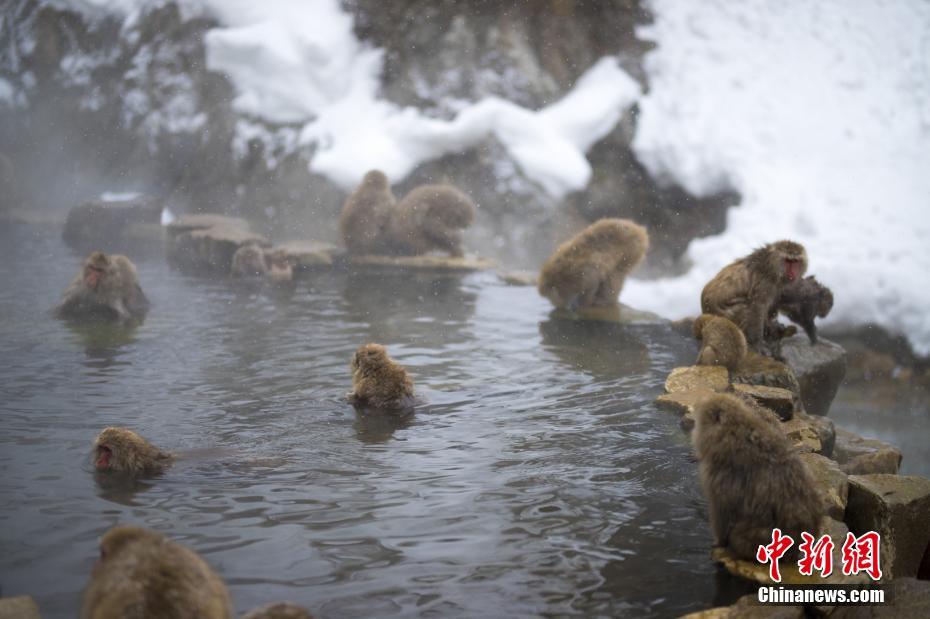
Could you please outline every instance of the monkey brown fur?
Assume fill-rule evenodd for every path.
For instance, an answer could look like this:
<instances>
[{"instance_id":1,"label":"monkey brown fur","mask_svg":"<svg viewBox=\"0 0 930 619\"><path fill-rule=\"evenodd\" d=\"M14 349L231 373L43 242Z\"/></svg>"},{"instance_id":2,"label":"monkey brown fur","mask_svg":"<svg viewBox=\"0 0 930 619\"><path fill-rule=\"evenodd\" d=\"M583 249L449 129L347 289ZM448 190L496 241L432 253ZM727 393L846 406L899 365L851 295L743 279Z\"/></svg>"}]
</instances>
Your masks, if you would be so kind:
<instances>
[{"instance_id":1,"label":"monkey brown fur","mask_svg":"<svg viewBox=\"0 0 930 619\"><path fill-rule=\"evenodd\" d=\"M451 185L438 184L416 187L391 209L387 229L387 237L393 253L400 255L421 255L433 250L447 251L453 257L463 256L461 231L471 225L475 217L476 207L472 199Z\"/></svg>"},{"instance_id":2,"label":"monkey brown fur","mask_svg":"<svg viewBox=\"0 0 930 619\"><path fill-rule=\"evenodd\" d=\"M607 306L616 305L627 275L642 259L649 245L649 239L646 229L630 220L610 218L599 220L568 241L559 246L543 265L540 274L538 288L541 295L549 299L556 307L573 309L595 306Z\"/></svg>"},{"instance_id":3,"label":"monkey brown fur","mask_svg":"<svg viewBox=\"0 0 930 619\"><path fill-rule=\"evenodd\" d=\"M750 347L760 352L764 344L764 330L770 314L784 287L802 277L807 268L807 256L803 246L791 241L783 240L762 247L725 267L704 287L701 297L702 312L726 317L742 329Z\"/></svg>"},{"instance_id":4,"label":"monkey brown fur","mask_svg":"<svg viewBox=\"0 0 930 619\"><path fill-rule=\"evenodd\" d=\"M817 343L817 329L814 321L815 317L825 318L833 308L833 292L813 276L808 276L784 288L781 293L776 304L776 309L786 315L789 319L802 327L813 345Z\"/></svg>"},{"instance_id":5,"label":"monkey brown fur","mask_svg":"<svg viewBox=\"0 0 930 619\"><path fill-rule=\"evenodd\" d=\"M349 254L386 254L386 229L391 210L396 203L387 178L383 171L371 170L364 177L360 185L346 200L341 213L339 222L342 239Z\"/></svg>"},{"instance_id":6,"label":"monkey brown fur","mask_svg":"<svg viewBox=\"0 0 930 619\"><path fill-rule=\"evenodd\" d=\"M313 616L305 609L299 606L289 603L272 603L253 610L246 614L242 619L313 619Z\"/></svg>"},{"instance_id":7,"label":"monkey brown fur","mask_svg":"<svg viewBox=\"0 0 930 619\"><path fill-rule=\"evenodd\" d=\"M249 243L238 248L236 252L233 254L231 266L231 275L238 277L260 277L266 275L268 268L266 262L264 250L256 244Z\"/></svg>"},{"instance_id":8,"label":"monkey brown fur","mask_svg":"<svg viewBox=\"0 0 930 619\"><path fill-rule=\"evenodd\" d=\"M84 594L81 619L145 619L157 617L176 619L232 619L233 609L228 592L222 581L195 552L170 540L158 532L135 526L118 526L109 530L100 540L100 557Z\"/></svg>"},{"instance_id":9,"label":"monkey brown fur","mask_svg":"<svg viewBox=\"0 0 930 619\"><path fill-rule=\"evenodd\" d=\"M127 257L120 255L108 255L96 250L86 258L79 273L72 281L55 310L55 314L60 318L71 319L101 318L121 323L126 323L144 318L149 308L149 302L139 284L136 268Z\"/></svg>"},{"instance_id":10,"label":"monkey brown fur","mask_svg":"<svg viewBox=\"0 0 930 619\"><path fill-rule=\"evenodd\" d=\"M347 396L352 404L361 407L377 409L398 409L409 408L413 401L413 384L405 369L389 357L384 347L378 344L370 343L359 348L353 357L351 364L353 383L353 391Z\"/></svg>"},{"instance_id":11,"label":"monkey brown fur","mask_svg":"<svg viewBox=\"0 0 930 619\"><path fill-rule=\"evenodd\" d=\"M171 454L158 449L132 430L118 427L106 427L95 439L92 452L92 457L95 468L99 471L111 471L136 476L157 474L163 472L172 462L174 458Z\"/></svg>"},{"instance_id":12,"label":"monkey brown fur","mask_svg":"<svg viewBox=\"0 0 930 619\"><path fill-rule=\"evenodd\" d=\"M744 361L748 351L748 346L744 334L734 323L724 317L707 314L703 314L694 321L693 328L693 333L696 338L702 340L702 347L696 362L697 365L703 365L722 366L734 372Z\"/></svg>"},{"instance_id":13,"label":"monkey brown fur","mask_svg":"<svg viewBox=\"0 0 930 619\"><path fill-rule=\"evenodd\" d=\"M290 283L293 278L293 268L290 263L287 251L283 249L276 249L266 253L265 256L267 267L267 277L272 283L279 284L283 284Z\"/></svg>"},{"instance_id":14,"label":"monkey brown fur","mask_svg":"<svg viewBox=\"0 0 930 619\"><path fill-rule=\"evenodd\" d=\"M697 405L693 443L700 466L701 483L709 504L711 525L716 545L727 547L740 558L754 560L759 546L770 543L773 527L794 538L796 550L802 531L818 536L823 507L810 473L778 425L760 416L736 396L725 394L713 394Z\"/></svg>"}]
</instances>

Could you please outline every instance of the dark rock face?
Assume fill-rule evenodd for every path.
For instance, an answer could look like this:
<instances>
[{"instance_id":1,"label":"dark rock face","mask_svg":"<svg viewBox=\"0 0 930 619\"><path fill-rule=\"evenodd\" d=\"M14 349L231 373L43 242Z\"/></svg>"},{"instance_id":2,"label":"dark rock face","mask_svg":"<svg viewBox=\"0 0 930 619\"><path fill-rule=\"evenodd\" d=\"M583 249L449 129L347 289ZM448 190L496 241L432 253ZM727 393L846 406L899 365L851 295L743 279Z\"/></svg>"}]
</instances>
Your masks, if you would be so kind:
<instances>
[{"instance_id":1,"label":"dark rock face","mask_svg":"<svg viewBox=\"0 0 930 619\"><path fill-rule=\"evenodd\" d=\"M152 198L141 197L127 200L96 200L87 202L70 210L63 231L63 238L68 244L82 252L96 250L104 251L109 253L123 251L147 229L152 231L153 240L160 240L160 220L163 207L160 201Z\"/></svg>"},{"instance_id":2,"label":"dark rock face","mask_svg":"<svg viewBox=\"0 0 930 619\"><path fill-rule=\"evenodd\" d=\"M799 384L801 399L806 411L813 415L826 415L845 375L846 365L846 353L842 347L821 337L816 345L811 345L806 336L799 334L782 341L782 353L787 363L794 371Z\"/></svg>"}]
</instances>

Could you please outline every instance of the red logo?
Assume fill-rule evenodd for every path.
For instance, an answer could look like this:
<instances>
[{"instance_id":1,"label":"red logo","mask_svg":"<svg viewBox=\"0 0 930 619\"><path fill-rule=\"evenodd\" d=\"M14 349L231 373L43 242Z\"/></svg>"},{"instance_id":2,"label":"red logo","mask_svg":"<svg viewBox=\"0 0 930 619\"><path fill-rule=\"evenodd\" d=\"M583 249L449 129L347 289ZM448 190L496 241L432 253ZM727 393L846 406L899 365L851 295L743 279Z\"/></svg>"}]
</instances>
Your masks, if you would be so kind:
<instances>
[{"instance_id":1,"label":"red logo","mask_svg":"<svg viewBox=\"0 0 930 619\"><path fill-rule=\"evenodd\" d=\"M864 571L875 581L879 580L882 575L880 564L880 536L876 531L868 532L857 538L853 533L849 532L842 547L842 570L844 575L853 575Z\"/></svg>"},{"instance_id":2,"label":"red logo","mask_svg":"<svg viewBox=\"0 0 930 619\"><path fill-rule=\"evenodd\" d=\"M778 565L778 561L791 547L795 541L789 536L783 536L780 528L774 528L772 535L772 542L766 546L760 545L758 548L756 558L762 564L770 562L769 574L771 579L775 582L781 582L781 577Z\"/></svg>"},{"instance_id":3,"label":"red logo","mask_svg":"<svg viewBox=\"0 0 930 619\"><path fill-rule=\"evenodd\" d=\"M880 566L880 535L872 530L857 538L853 533L847 533L846 539L842 547L842 573L847 576L864 572L876 581L881 580L882 572ZM802 541L798 547L802 555L798 563L800 575L811 576L816 569L824 579L833 573L833 561L832 552L835 546L829 535L824 535L818 539L809 533L801 532ZM793 545L794 541L789 535L783 535L779 527L772 530L772 540L770 544L759 546L755 558L762 564L769 563L769 575L772 582L780 583L781 579L778 562Z\"/></svg>"}]
</instances>

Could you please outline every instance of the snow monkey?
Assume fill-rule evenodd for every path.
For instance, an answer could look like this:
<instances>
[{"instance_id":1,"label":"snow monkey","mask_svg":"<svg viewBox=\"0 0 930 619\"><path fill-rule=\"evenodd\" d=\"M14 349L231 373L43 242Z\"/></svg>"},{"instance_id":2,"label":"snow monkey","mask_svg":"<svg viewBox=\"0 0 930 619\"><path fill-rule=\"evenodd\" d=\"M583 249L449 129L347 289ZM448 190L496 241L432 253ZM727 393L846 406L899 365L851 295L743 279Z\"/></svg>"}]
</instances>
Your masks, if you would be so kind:
<instances>
[{"instance_id":1,"label":"snow monkey","mask_svg":"<svg viewBox=\"0 0 930 619\"><path fill-rule=\"evenodd\" d=\"M139 435L131 430L119 427L106 427L95 439L92 451L92 459L96 470L124 473L135 476L157 474L162 472L173 462L174 456L155 447Z\"/></svg>"},{"instance_id":2,"label":"snow monkey","mask_svg":"<svg viewBox=\"0 0 930 619\"><path fill-rule=\"evenodd\" d=\"M405 369L389 357L384 347L378 344L371 343L360 347L352 358L351 365L353 384L353 391L346 396L355 407L379 409L401 409L410 408L413 403L413 384Z\"/></svg>"},{"instance_id":3,"label":"snow monkey","mask_svg":"<svg viewBox=\"0 0 930 619\"><path fill-rule=\"evenodd\" d=\"M826 317L833 308L833 295L831 290L816 280L815 276L808 276L784 288L776 303L775 309L783 313L792 321L800 325L808 336L812 344L817 344L817 330L814 321L815 317Z\"/></svg>"},{"instance_id":4,"label":"snow monkey","mask_svg":"<svg viewBox=\"0 0 930 619\"><path fill-rule=\"evenodd\" d=\"M283 284L290 283L293 278L293 268L289 260L288 252L284 249L279 248L265 253L265 259L267 266L267 277L272 283L279 284Z\"/></svg>"},{"instance_id":5,"label":"snow monkey","mask_svg":"<svg viewBox=\"0 0 930 619\"><path fill-rule=\"evenodd\" d=\"M299 606L289 603L273 603L254 609L242 617L242 619L313 619L313 616L305 609Z\"/></svg>"},{"instance_id":6,"label":"snow monkey","mask_svg":"<svg viewBox=\"0 0 930 619\"><path fill-rule=\"evenodd\" d=\"M264 251L261 247L254 243L248 243L238 248L236 252L233 254L231 266L231 274L236 277L259 277L264 276L267 272L267 266Z\"/></svg>"},{"instance_id":7,"label":"snow monkey","mask_svg":"<svg viewBox=\"0 0 930 619\"><path fill-rule=\"evenodd\" d=\"M628 274L642 259L649 245L649 239L646 229L630 220L610 218L599 220L568 241L559 246L542 266L538 287L539 293L550 300L557 308L575 309L593 306L609 306L617 304L619 295Z\"/></svg>"},{"instance_id":8,"label":"snow monkey","mask_svg":"<svg viewBox=\"0 0 930 619\"><path fill-rule=\"evenodd\" d=\"M703 314L694 321L693 332L695 338L702 340L702 347L696 362L697 365L723 366L732 372L736 370L744 360L748 352L748 346L743 332L732 322L724 317L707 314Z\"/></svg>"},{"instance_id":9,"label":"snow monkey","mask_svg":"<svg viewBox=\"0 0 930 619\"><path fill-rule=\"evenodd\" d=\"M150 304L139 284L136 268L128 258L122 255L108 255L96 250L86 258L78 274L68 287L54 313L60 318L71 319L102 318L120 323L126 323L144 318Z\"/></svg>"},{"instance_id":10,"label":"snow monkey","mask_svg":"<svg viewBox=\"0 0 930 619\"><path fill-rule=\"evenodd\" d=\"M823 506L810 473L778 424L764 418L737 397L729 394L713 394L697 405L693 444L700 466L701 483L709 504L711 527L714 533L716 545L727 547L741 559L754 560L758 547L770 543L773 528L777 527L798 542L802 531L818 536Z\"/></svg>"},{"instance_id":11,"label":"snow monkey","mask_svg":"<svg viewBox=\"0 0 930 619\"><path fill-rule=\"evenodd\" d=\"M701 295L701 305L703 313L726 317L742 329L750 346L758 352L762 352L764 343L764 330L770 314L784 287L800 279L805 273L807 266L807 256L803 246L792 241L782 240L762 247L724 267L704 288Z\"/></svg>"},{"instance_id":12,"label":"snow monkey","mask_svg":"<svg viewBox=\"0 0 930 619\"><path fill-rule=\"evenodd\" d=\"M469 197L451 185L436 184L416 187L390 210L387 229L387 237L392 253L399 255L422 255L434 249L448 252L453 257L464 256L461 231L471 225L475 218L476 206Z\"/></svg>"},{"instance_id":13,"label":"snow monkey","mask_svg":"<svg viewBox=\"0 0 930 619\"><path fill-rule=\"evenodd\" d=\"M170 540L160 533L144 528L124 525L111 528L100 540L100 556L84 594L80 619L139 619L159 617L178 619L232 619L234 613L228 592L223 582L195 552Z\"/></svg>"},{"instance_id":14,"label":"snow monkey","mask_svg":"<svg viewBox=\"0 0 930 619\"><path fill-rule=\"evenodd\" d=\"M383 254L387 250L385 243L386 228L391 209L396 202L385 174L378 170L370 170L364 177L360 185L346 200L341 213L339 222L341 234L347 250L351 254Z\"/></svg>"}]
</instances>

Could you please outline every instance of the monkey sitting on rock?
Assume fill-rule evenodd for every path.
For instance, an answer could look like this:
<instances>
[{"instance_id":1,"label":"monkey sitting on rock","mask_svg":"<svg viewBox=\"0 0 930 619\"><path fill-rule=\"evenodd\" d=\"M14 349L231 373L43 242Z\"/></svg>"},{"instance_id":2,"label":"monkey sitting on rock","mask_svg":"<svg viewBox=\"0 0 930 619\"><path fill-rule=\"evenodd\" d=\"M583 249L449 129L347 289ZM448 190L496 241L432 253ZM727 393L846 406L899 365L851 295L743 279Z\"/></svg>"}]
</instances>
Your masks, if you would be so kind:
<instances>
[{"instance_id":1,"label":"monkey sitting on rock","mask_svg":"<svg viewBox=\"0 0 930 619\"><path fill-rule=\"evenodd\" d=\"M702 347L695 365L724 366L731 372L736 371L745 359L748 352L748 346L743 332L731 321L723 317L709 314L702 314L693 323L693 336L702 341Z\"/></svg>"},{"instance_id":2,"label":"monkey sitting on rock","mask_svg":"<svg viewBox=\"0 0 930 619\"><path fill-rule=\"evenodd\" d=\"M701 295L702 313L726 317L742 330L750 347L757 352L765 352L765 329L771 312L785 287L801 279L807 268L807 255L803 246L793 241L784 240L766 245L724 267L704 288Z\"/></svg>"},{"instance_id":3,"label":"monkey sitting on rock","mask_svg":"<svg viewBox=\"0 0 930 619\"><path fill-rule=\"evenodd\" d=\"M124 324L141 321L149 309L149 301L140 287L136 268L125 255L108 255L96 250L86 258L79 273L72 281L55 310L55 315L60 318L77 320L90 319L101 319Z\"/></svg>"},{"instance_id":4,"label":"monkey sitting on rock","mask_svg":"<svg viewBox=\"0 0 930 619\"><path fill-rule=\"evenodd\" d=\"M106 427L95 439L92 451L93 464L97 471L122 473L134 476L152 475L161 473L170 466L174 459L172 455L157 448L136 433L126 428L114 427Z\"/></svg>"},{"instance_id":5,"label":"monkey sitting on rock","mask_svg":"<svg viewBox=\"0 0 930 619\"><path fill-rule=\"evenodd\" d=\"M777 422L758 413L739 398L728 394L715 394L706 398L697 405L693 442L700 469L701 483L709 504L711 525L717 546L728 547L738 558L753 561L758 548L771 542L772 530L776 527L795 540L795 551L802 531L818 536L824 509L813 478Z\"/></svg>"},{"instance_id":6,"label":"monkey sitting on rock","mask_svg":"<svg viewBox=\"0 0 930 619\"><path fill-rule=\"evenodd\" d=\"M360 347L354 355L351 363L353 390L346 397L356 408L392 411L409 411L414 405L412 381L404 368L389 357L385 348L378 344L371 343Z\"/></svg>"},{"instance_id":7,"label":"monkey sitting on rock","mask_svg":"<svg viewBox=\"0 0 930 619\"><path fill-rule=\"evenodd\" d=\"M648 248L649 238L645 228L627 219L608 218L599 220L568 241L559 246L544 264L540 273L538 287L539 293L550 300L555 307L574 310L588 307L616 305L626 277L633 268L639 264Z\"/></svg>"},{"instance_id":8,"label":"monkey sitting on rock","mask_svg":"<svg viewBox=\"0 0 930 619\"><path fill-rule=\"evenodd\" d=\"M370 254L374 255L387 253L386 230L391 209L395 206L396 200L391 190L387 176L379 170L370 170L364 177L358 188L347 198L340 215L339 224L342 238L348 253L361 255Z\"/></svg>"},{"instance_id":9,"label":"monkey sitting on rock","mask_svg":"<svg viewBox=\"0 0 930 619\"><path fill-rule=\"evenodd\" d=\"M234 615L232 603L224 583L207 564L193 551L152 530L133 526L115 526L100 539L100 556L84 594L80 619L140 619L157 617L183 619L232 619Z\"/></svg>"},{"instance_id":10,"label":"monkey sitting on rock","mask_svg":"<svg viewBox=\"0 0 930 619\"><path fill-rule=\"evenodd\" d=\"M809 338L811 344L817 344L817 329L814 321L815 317L825 318L832 309L834 301L832 291L826 286L822 284L813 276L809 276L783 288L774 309L786 315L789 319L802 327Z\"/></svg>"},{"instance_id":11,"label":"monkey sitting on rock","mask_svg":"<svg viewBox=\"0 0 930 619\"><path fill-rule=\"evenodd\" d=\"M466 195L451 185L438 184L416 187L391 209L387 226L387 240L392 253L399 255L421 255L433 250L447 251L451 257L460 257L464 255L461 232L474 221L476 210L475 203Z\"/></svg>"}]
</instances>

